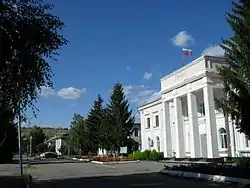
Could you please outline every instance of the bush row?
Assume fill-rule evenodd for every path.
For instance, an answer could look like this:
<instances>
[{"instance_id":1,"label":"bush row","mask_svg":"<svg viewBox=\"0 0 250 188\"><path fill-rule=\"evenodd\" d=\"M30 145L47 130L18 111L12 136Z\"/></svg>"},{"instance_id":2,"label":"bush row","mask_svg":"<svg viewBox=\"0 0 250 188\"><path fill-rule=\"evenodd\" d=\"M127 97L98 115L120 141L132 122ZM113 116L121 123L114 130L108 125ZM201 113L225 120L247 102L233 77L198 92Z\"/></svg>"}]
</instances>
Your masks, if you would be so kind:
<instances>
[{"instance_id":1,"label":"bush row","mask_svg":"<svg viewBox=\"0 0 250 188\"><path fill-rule=\"evenodd\" d=\"M95 156L91 158L91 160L96 161L106 162L117 161L128 161L129 159L128 158L120 157L115 157L101 156Z\"/></svg>"},{"instance_id":2,"label":"bush row","mask_svg":"<svg viewBox=\"0 0 250 188\"><path fill-rule=\"evenodd\" d=\"M132 160L148 160L155 161L162 160L164 157L162 152L158 152L155 150L146 150L142 152L141 151L137 151L129 155L128 158Z\"/></svg>"},{"instance_id":3,"label":"bush row","mask_svg":"<svg viewBox=\"0 0 250 188\"><path fill-rule=\"evenodd\" d=\"M241 167L228 165L207 164L190 164L190 165L170 166L165 165L165 169L168 170L173 170L189 172L199 173L215 175L229 176L232 177L244 178L249 179L250 168L244 167L245 168Z\"/></svg>"}]
</instances>

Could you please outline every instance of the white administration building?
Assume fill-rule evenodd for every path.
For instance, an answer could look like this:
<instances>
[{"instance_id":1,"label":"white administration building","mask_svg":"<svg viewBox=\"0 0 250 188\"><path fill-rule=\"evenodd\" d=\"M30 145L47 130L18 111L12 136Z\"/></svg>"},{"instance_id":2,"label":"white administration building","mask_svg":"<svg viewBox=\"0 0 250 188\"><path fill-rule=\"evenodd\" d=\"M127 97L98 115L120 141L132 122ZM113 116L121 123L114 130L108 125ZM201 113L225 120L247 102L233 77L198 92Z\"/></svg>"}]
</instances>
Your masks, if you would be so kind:
<instances>
[{"instance_id":1,"label":"white administration building","mask_svg":"<svg viewBox=\"0 0 250 188\"><path fill-rule=\"evenodd\" d=\"M237 130L229 118L225 118L222 112L215 107L215 98L220 99L223 95L223 83L217 71L217 66L225 64L224 59L210 56L202 56L176 71L166 76L161 79L161 97L157 100L147 103L139 108L141 123L141 150L150 150L154 149L164 153L164 157L172 157L183 158L187 157L196 158L211 158L246 155L250 154L250 143L249 138Z\"/></svg>"}]
</instances>

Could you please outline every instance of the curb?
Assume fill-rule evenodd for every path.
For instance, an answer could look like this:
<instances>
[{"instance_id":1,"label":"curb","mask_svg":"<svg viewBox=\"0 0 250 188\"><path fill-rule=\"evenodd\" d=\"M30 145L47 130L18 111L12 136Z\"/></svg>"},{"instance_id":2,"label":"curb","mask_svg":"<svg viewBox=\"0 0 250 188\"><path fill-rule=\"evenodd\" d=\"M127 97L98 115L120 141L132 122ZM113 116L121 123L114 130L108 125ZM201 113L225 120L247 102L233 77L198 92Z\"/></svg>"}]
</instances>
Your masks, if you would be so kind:
<instances>
[{"instance_id":1,"label":"curb","mask_svg":"<svg viewBox=\"0 0 250 188\"><path fill-rule=\"evenodd\" d=\"M250 179L239 178L226 176L217 175L213 175L200 173L188 172L184 171L170 170L166 170L164 169L159 172L163 174L167 174L169 175L182 177L191 178L206 180L215 182L224 183L228 182L231 183L237 183L245 185L249 185L250 183Z\"/></svg>"},{"instance_id":2,"label":"curb","mask_svg":"<svg viewBox=\"0 0 250 188\"><path fill-rule=\"evenodd\" d=\"M75 160L83 162L90 162L90 160L88 159L84 159L72 158L72 160Z\"/></svg>"},{"instance_id":3,"label":"curb","mask_svg":"<svg viewBox=\"0 0 250 188\"><path fill-rule=\"evenodd\" d=\"M91 161L91 163L104 165L117 164L125 164L134 163L138 163L141 161L137 160L135 161L122 161L108 162L95 161Z\"/></svg>"}]
</instances>

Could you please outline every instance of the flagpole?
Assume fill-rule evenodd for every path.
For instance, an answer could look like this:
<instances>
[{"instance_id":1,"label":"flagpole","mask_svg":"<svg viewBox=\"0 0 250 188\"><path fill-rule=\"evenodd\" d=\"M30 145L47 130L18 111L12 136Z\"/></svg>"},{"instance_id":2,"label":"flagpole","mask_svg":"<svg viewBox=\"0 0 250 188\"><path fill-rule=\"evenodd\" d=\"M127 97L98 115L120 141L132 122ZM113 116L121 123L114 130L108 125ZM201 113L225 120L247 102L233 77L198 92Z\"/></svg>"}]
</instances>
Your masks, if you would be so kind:
<instances>
[{"instance_id":1,"label":"flagpole","mask_svg":"<svg viewBox=\"0 0 250 188\"><path fill-rule=\"evenodd\" d=\"M183 51L182 54L182 65L185 66L185 57Z\"/></svg>"}]
</instances>

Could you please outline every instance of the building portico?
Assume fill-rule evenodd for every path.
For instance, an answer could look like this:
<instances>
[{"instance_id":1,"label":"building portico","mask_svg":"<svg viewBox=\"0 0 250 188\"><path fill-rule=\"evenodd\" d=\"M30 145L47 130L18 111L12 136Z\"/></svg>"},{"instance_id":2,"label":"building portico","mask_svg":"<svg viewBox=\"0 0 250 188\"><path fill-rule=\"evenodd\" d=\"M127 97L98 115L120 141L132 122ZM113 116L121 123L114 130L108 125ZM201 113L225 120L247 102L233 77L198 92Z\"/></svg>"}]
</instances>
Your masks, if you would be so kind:
<instances>
[{"instance_id":1,"label":"building portico","mask_svg":"<svg viewBox=\"0 0 250 188\"><path fill-rule=\"evenodd\" d=\"M216 109L215 101L223 96L223 84L221 79L217 72L217 67L225 64L224 59L208 56L202 56L191 63L172 73L166 76L161 79L161 98L145 105L139 108L141 116L142 146L142 150L155 148L153 142L145 142L145 140L156 140L152 137L156 135L160 140L160 151L164 152L164 157L174 157L181 158L185 157L198 158L213 158L229 156L234 156L239 153L235 145L237 137L246 137L236 131L228 117L224 117L223 113L218 109ZM246 148L242 149L246 152L250 152L248 144L250 140L246 140L245 143ZM157 114L159 125L155 127L150 125L154 125L155 114Z\"/></svg>"}]
</instances>

